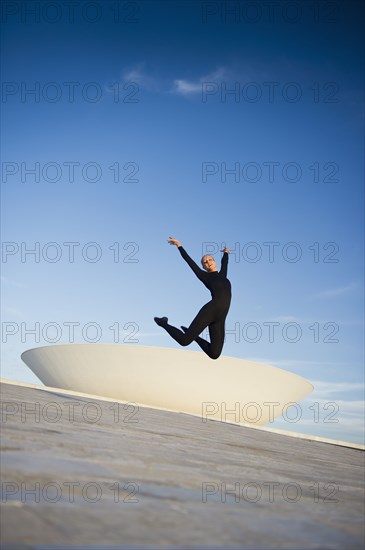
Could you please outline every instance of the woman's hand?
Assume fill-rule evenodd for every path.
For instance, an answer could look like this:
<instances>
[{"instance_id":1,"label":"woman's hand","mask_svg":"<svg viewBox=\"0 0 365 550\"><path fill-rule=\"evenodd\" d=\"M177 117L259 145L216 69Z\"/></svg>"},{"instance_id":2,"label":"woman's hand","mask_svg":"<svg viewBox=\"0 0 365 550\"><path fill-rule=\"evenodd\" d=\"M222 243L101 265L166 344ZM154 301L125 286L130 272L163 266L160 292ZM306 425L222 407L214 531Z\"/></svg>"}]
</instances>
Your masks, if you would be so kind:
<instances>
[{"instance_id":1,"label":"woman's hand","mask_svg":"<svg viewBox=\"0 0 365 550\"><path fill-rule=\"evenodd\" d=\"M178 247L182 246L180 242L176 239L172 237L169 237L168 240L169 244L174 245Z\"/></svg>"},{"instance_id":2,"label":"woman's hand","mask_svg":"<svg viewBox=\"0 0 365 550\"><path fill-rule=\"evenodd\" d=\"M221 251L224 253L228 253L229 255L230 251L227 247L223 247L225 248Z\"/></svg>"}]
</instances>

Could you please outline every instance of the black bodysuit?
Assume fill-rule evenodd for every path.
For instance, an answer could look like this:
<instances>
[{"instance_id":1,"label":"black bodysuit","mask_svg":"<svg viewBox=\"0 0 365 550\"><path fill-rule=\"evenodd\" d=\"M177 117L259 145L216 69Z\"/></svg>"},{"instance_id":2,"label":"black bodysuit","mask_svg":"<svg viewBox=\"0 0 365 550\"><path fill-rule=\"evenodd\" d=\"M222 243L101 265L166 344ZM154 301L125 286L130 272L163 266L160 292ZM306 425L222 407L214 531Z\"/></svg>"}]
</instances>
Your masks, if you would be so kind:
<instances>
[{"instance_id":1,"label":"black bodysuit","mask_svg":"<svg viewBox=\"0 0 365 550\"><path fill-rule=\"evenodd\" d=\"M186 346L195 340L198 344L209 357L216 360L220 355L223 347L225 335L225 320L229 310L231 299L231 286L230 282L227 278L228 253L224 252L221 262L221 268L219 272L208 272L198 267L196 263L189 256L182 246L178 247L181 255L191 268L196 275L211 292L212 300L202 307L188 328L183 332L167 323L161 326L181 345ZM209 327L210 341L209 342L198 336L207 327Z\"/></svg>"}]
</instances>

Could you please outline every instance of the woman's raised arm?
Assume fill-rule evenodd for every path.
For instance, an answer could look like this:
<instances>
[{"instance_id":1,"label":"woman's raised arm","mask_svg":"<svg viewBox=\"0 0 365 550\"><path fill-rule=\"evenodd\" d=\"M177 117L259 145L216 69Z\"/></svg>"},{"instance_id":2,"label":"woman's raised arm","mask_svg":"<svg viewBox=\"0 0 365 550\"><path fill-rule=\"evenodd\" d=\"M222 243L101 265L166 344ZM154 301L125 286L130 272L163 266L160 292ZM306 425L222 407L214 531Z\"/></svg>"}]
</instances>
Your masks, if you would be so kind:
<instances>
[{"instance_id":1,"label":"woman's raised arm","mask_svg":"<svg viewBox=\"0 0 365 550\"><path fill-rule=\"evenodd\" d=\"M225 246L223 251L222 249L223 255L221 259L221 267L220 272L223 276L227 277L228 259L228 255L230 252L230 250L226 247Z\"/></svg>"},{"instance_id":2,"label":"woman's raised arm","mask_svg":"<svg viewBox=\"0 0 365 550\"><path fill-rule=\"evenodd\" d=\"M178 247L182 246L180 242L176 239L172 237L169 237L168 240L169 244L174 245Z\"/></svg>"},{"instance_id":3,"label":"woman's raised arm","mask_svg":"<svg viewBox=\"0 0 365 550\"><path fill-rule=\"evenodd\" d=\"M198 266L187 253L180 242L176 239L172 237L169 237L168 242L173 245L177 246L180 253L183 258L187 263L193 271L198 278L202 281L205 279L206 272L202 269L198 267Z\"/></svg>"}]
</instances>

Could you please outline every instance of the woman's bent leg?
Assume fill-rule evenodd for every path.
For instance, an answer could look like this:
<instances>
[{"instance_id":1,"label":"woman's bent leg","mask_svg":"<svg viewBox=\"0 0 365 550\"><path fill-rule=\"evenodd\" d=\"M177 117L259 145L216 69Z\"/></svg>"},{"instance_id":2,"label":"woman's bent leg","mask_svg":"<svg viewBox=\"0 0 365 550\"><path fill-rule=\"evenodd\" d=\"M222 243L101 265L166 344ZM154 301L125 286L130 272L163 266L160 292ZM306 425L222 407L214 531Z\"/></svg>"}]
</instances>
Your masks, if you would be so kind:
<instances>
[{"instance_id":1,"label":"woman's bent leg","mask_svg":"<svg viewBox=\"0 0 365 550\"><path fill-rule=\"evenodd\" d=\"M184 326L184 331L182 331L173 326L168 324L167 322L160 325L170 334L170 336L182 346L186 346L196 341L203 351L212 359L217 359L220 355L223 349L225 334L225 318L218 321L214 321L215 308L213 307L211 302L210 302L204 306L203 306L187 329ZM210 342L198 336L203 332L203 330L209 326Z\"/></svg>"},{"instance_id":2,"label":"woman's bent leg","mask_svg":"<svg viewBox=\"0 0 365 550\"><path fill-rule=\"evenodd\" d=\"M171 325L167 323L162 326L170 335L173 338L182 346L186 346L193 342L205 328L209 325L212 320L212 310L211 303L209 303L204 306L201 309L190 325L188 329L184 332Z\"/></svg>"},{"instance_id":3,"label":"woman's bent leg","mask_svg":"<svg viewBox=\"0 0 365 550\"><path fill-rule=\"evenodd\" d=\"M210 342L200 337L195 338L195 340L204 352L212 359L217 359L221 354L223 348L225 335L225 320L217 322L214 322L209 325Z\"/></svg>"}]
</instances>

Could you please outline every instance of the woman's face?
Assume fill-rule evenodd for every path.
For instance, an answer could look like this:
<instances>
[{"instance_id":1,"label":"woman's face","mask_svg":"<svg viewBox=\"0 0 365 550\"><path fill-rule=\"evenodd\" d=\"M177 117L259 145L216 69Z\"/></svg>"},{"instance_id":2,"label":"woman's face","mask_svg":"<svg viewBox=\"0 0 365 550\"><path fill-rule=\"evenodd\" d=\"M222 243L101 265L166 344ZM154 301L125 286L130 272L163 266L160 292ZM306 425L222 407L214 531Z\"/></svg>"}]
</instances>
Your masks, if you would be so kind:
<instances>
[{"instance_id":1,"label":"woman's face","mask_svg":"<svg viewBox=\"0 0 365 550\"><path fill-rule=\"evenodd\" d=\"M204 255L201 261L204 269L209 272L216 271L217 271L216 267L216 263L213 257L209 255Z\"/></svg>"}]
</instances>

